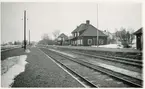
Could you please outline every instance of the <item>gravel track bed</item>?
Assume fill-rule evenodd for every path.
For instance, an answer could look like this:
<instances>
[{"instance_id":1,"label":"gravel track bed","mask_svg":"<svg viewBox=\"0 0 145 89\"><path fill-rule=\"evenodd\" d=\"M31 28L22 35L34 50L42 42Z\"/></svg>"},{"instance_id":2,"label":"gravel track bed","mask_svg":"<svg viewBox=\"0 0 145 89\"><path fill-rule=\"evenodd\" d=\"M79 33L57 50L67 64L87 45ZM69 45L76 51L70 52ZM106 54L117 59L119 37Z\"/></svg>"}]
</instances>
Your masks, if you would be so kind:
<instances>
[{"instance_id":1,"label":"gravel track bed","mask_svg":"<svg viewBox=\"0 0 145 89\"><path fill-rule=\"evenodd\" d=\"M116 52L102 51L94 51L90 50L92 51L88 50L82 50L74 49L62 48L58 48L56 49L69 50L74 50L75 51L82 52L90 54L95 54L102 55L113 56L118 57L131 58L136 60L139 59L137 60L142 60L142 52L141 54L137 53L129 53L123 52L125 53L121 52Z\"/></svg>"},{"instance_id":2,"label":"gravel track bed","mask_svg":"<svg viewBox=\"0 0 145 89\"><path fill-rule=\"evenodd\" d=\"M74 70L76 72L84 77L93 83L100 87L131 87L127 85L122 82L123 81L117 80L109 76L99 72L93 70L89 68L83 66L79 64L75 63L71 61L66 60L68 59L63 58L60 56L51 52L49 52L47 51L48 54L54 57L58 60L65 64L66 65L70 68ZM49 49L45 49L41 48L43 50L47 50Z\"/></svg>"},{"instance_id":3,"label":"gravel track bed","mask_svg":"<svg viewBox=\"0 0 145 89\"><path fill-rule=\"evenodd\" d=\"M106 64L115 66L125 69L137 72L142 73L142 68L140 68L130 65L119 63L105 60L97 58L90 57L76 54L71 52L69 49L69 51L67 50L60 50L62 51L73 55L77 56L77 58L90 62L94 61L104 63Z\"/></svg>"}]
</instances>

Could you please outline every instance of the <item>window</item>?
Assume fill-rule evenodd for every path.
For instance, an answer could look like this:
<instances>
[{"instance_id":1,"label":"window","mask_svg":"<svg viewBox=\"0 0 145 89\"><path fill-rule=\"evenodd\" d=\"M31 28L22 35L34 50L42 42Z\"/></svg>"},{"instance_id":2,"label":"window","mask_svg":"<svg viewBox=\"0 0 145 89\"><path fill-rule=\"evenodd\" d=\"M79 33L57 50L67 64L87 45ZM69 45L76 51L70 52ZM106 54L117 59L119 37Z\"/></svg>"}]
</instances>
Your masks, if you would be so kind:
<instances>
[{"instance_id":1,"label":"window","mask_svg":"<svg viewBox=\"0 0 145 89\"><path fill-rule=\"evenodd\" d=\"M92 39L88 39L88 45L92 45Z\"/></svg>"},{"instance_id":2,"label":"window","mask_svg":"<svg viewBox=\"0 0 145 89\"><path fill-rule=\"evenodd\" d=\"M77 36L76 32L75 34L75 38Z\"/></svg>"},{"instance_id":3,"label":"window","mask_svg":"<svg viewBox=\"0 0 145 89\"><path fill-rule=\"evenodd\" d=\"M83 43L82 42L82 38L80 41L81 46Z\"/></svg>"},{"instance_id":4,"label":"window","mask_svg":"<svg viewBox=\"0 0 145 89\"><path fill-rule=\"evenodd\" d=\"M77 40L77 43L80 44L80 40Z\"/></svg>"},{"instance_id":5,"label":"window","mask_svg":"<svg viewBox=\"0 0 145 89\"><path fill-rule=\"evenodd\" d=\"M79 33L78 31L78 35L79 37Z\"/></svg>"},{"instance_id":6,"label":"window","mask_svg":"<svg viewBox=\"0 0 145 89\"><path fill-rule=\"evenodd\" d=\"M75 41L75 46L77 43L77 41Z\"/></svg>"},{"instance_id":7,"label":"window","mask_svg":"<svg viewBox=\"0 0 145 89\"><path fill-rule=\"evenodd\" d=\"M99 44L104 44L104 41L101 39L99 39Z\"/></svg>"}]
</instances>

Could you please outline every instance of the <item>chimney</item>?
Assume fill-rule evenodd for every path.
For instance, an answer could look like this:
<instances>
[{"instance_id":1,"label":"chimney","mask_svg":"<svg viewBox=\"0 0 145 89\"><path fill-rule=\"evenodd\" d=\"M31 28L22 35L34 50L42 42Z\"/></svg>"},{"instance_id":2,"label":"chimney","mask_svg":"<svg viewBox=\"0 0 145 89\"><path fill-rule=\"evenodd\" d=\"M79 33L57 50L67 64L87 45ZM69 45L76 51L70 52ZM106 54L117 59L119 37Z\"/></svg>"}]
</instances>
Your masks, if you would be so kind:
<instances>
[{"instance_id":1,"label":"chimney","mask_svg":"<svg viewBox=\"0 0 145 89\"><path fill-rule=\"evenodd\" d=\"M86 20L86 24L90 24L90 21L88 20Z\"/></svg>"}]
</instances>

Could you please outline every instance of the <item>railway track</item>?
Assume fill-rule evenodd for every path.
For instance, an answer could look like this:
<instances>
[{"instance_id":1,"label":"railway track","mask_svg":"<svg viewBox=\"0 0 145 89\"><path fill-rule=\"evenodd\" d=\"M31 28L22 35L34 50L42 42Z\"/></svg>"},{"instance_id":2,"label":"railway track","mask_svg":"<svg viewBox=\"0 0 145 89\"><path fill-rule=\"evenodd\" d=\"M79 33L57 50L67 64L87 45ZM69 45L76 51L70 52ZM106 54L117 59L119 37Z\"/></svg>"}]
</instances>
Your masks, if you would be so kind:
<instances>
[{"instance_id":1,"label":"railway track","mask_svg":"<svg viewBox=\"0 0 145 89\"><path fill-rule=\"evenodd\" d=\"M142 68L142 64L143 66L142 61L143 60L138 60L126 58L119 57L115 57L103 55L96 55L88 53L79 52L73 51L71 51L72 53L86 56L90 57L97 58L110 61L121 63L134 66L141 68ZM61 50L62 50L62 49L61 48Z\"/></svg>"},{"instance_id":2,"label":"railway track","mask_svg":"<svg viewBox=\"0 0 145 89\"><path fill-rule=\"evenodd\" d=\"M77 74L75 75L80 75L80 77L78 77L84 81L82 82L90 82L90 84L94 84L89 86L92 87L121 87L142 87L142 80L135 78L122 74L109 70L99 66L94 65L85 61L70 57L71 56L67 56L53 51L45 48L39 48L43 51L48 54L49 54L49 56L55 60L60 64L65 67L67 68L65 69L69 68L68 70L74 71L72 72ZM82 72L87 73L87 76L83 74L81 74ZM82 69L78 68L78 67L82 66L83 66ZM86 70L88 71L85 71Z\"/></svg>"}]
</instances>

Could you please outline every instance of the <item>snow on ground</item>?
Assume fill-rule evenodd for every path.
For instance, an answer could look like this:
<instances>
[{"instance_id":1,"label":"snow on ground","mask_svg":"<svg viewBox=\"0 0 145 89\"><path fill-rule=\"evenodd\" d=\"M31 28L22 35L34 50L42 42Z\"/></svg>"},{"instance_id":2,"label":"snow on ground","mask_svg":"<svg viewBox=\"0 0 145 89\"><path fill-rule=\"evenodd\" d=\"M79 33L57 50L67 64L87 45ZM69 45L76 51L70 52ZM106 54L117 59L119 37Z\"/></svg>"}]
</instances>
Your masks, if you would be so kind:
<instances>
[{"instance_id":1,"label":"snow on ground","mask_svg":"<svg viewBox=\"0 0 145 89\"><path fill-rule=\"evenodd\" d=\"M140 74L140 73L128 70L114 66L106 64L99 62L93 61L91 61L89 62L96 65L97 63L97 65L108 69L113 71L127 75L138 79L142 79L142 74ZM77 57L73 57L75 56L64 52L63 52L52 49L49 50L51 50L62 54L75 58Z\"/></svg>"},{"instance_id":2,"label":"snow on ground","mask_svg":"<svg viewBox=\"0 0 145 89\"><path fill-rule=\"evenodd\" d=\"M2 75L8 71L8 69L17 63L19 59L19 56L14 56L16 57L10 57L1 62L1 73Z\"/></svg>"},{"instance_id":3,"label":"snow on ground","mask_svg":"<svg viewBox=\"0 0 145 89\"><path fill-rule=\"evenodd\" d=\"M21 55L19 56L9 57L9 58L1 62L2 66L1 71L2 71L1 80L1 87L11 87L14 81L14 78L22 72L26 71L25 70L25 65L28 63L26 61L27 55Z\"/></svg>"},{"instance_id":4,"label":"snow on ground","mask_svg":"<svg viewBox=\"0 0 145 89\"><path fill-rule=\"evenodd\" d=\"M123 48L123 46L122 45L114 44L108 44L106 45L101 45L99 46L98 47L111 48ZM97 46L92 46L93 47L97 47Z\"/></svg>"},{"instance_id":5,"label":"snow on ground","mask_svg":"<svg viewBox=\"0 0 145 89\"><path fill-rule=\"evenodd\" d=\"M25 50L26 53L30 53L30 50L28 49Z\"/></svg>"},{"instance_id":6,"label":"snow on ground","mask_svg":"<svg viewBox=\"0 0 145 89\"><path fill-rule=\"evenodd\" d=\"M99 62L93 61L90 63L96 64L94 65L98 64L97 65L111 70L116 72L121 73L125 75L127 75L135 78L143 80L142 79L142 74L141 74L137 72L132 71L121 68L114 66L106 64Z\"/></svg>"}]
</instances>

